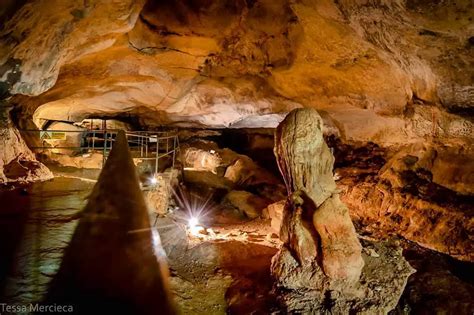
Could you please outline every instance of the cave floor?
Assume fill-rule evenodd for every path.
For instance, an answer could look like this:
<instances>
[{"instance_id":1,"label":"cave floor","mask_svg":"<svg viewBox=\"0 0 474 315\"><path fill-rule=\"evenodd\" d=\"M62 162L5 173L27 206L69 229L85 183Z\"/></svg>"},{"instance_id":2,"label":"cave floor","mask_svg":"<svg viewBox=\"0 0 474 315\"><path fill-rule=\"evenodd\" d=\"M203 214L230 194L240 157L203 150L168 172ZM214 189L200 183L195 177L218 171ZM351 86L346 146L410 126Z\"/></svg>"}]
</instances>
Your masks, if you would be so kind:
<instances>
[{"instance_id":1,"label":"cave floor","mask_svg":"<svg viewBox=\"0 0 474 315\"><path fill-rule=\"evenodd\" d=\"M271 291L272 283L269 271L272 257L279 247L279 241L272 233L269 221L258 219L245 221L224 211L217 211L207 226L212 229L206 235L190 236L183 223L177 220L177 213L157 220L156 224L169 262L171 289L182 314L266 314L279 311ZM0 301L14 303L28 303L40 300L46 292L47 286L59 267L63 251L67 245L77 223L78 212L84 207L94 181L67 177L57 177L52 180L12 189L0 189ZM421 314L446 313L470 314L474 307L473 264L463 263L441 254L423 248L403 240L397 240L405 248L404 255L418 272L411 276L398 306L391 314Z\"/></svg>"},{"instance_id":2,"label":"cave floor","mask_svg":"<svg viewBox=\"0 0 474 315\"><path fill-rule=\"evenodd\" d=\"M271 258L276 253L279 242L277 238L271 237L272 233L268 222L259 219L239 224L212 224L211 232L206 235L198 234L198 237L189 234L182 225L173 223L171 218L163 218L158 220L157 224L171 270L171 287L180 310L185 314L223 314L227 312L233 314L268 314L278 309L275 300L271 292L272 286L270 275Z\"/></svg>"}]
</instances>

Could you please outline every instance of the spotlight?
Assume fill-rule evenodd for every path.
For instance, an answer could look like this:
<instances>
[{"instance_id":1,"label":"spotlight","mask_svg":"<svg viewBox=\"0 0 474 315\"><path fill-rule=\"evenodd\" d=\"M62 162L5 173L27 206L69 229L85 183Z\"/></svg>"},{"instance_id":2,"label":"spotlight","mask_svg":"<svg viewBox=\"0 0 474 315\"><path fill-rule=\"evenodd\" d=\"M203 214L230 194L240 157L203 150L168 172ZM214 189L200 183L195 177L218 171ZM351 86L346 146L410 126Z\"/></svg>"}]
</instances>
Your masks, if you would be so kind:
<instances>
[{"instance_id":1,"label":"spotlight","mask_svg":"<svg viewBox=\"0 0 474 315\"><path fill-rule=\"evenodd\" d=\"M152 185L156 185L158 183L158 179L157 178L153 176L153 177L150 178L150 182Z\"/></svg>"},{"instance_id":2,"label":"spotlight","mask_svg":"<svg viewBox=\"0 0 474 315\"><path fill-rule=\"evenodd\" d=\"M192 228L193 228L199 224L199 222L198 218L194 217L191 217L188 222L189 227Z\"/></svg>"},{"instance_id":3,"label":"spotlight","mask_svg":"<svg viewBox=\"0 0 474 315\"><path fill-rule=\"evenodd\" d=\"M192 217L188 220L189 232L190 234L194 236L198 236L199 235L201 231L205 231L203 227L199 225L199 221L198 218L194 217Z\"/></svg>"}]
</instances>

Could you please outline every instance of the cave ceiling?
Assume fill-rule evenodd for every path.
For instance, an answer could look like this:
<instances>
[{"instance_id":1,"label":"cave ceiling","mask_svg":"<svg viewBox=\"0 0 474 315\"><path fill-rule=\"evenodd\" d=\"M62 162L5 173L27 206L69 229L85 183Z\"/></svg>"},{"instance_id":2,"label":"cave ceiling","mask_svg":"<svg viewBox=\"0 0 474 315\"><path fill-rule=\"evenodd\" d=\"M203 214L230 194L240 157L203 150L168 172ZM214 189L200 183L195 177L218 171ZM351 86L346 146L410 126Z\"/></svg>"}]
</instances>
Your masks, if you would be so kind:
<instances>
[{"instance_id":1,"label":"cave ceiling","mask_svg":"<svg viewBox=\"0 0 474 315\"><path fill-rule=\"evenodd\" d=\"M7 10L2 11L0 38L0 80L12 96L10 101L20 107L22 115L32 120L39 126L50 120L77 121L93 116L131 115L138 117L142 126L174 125L215 128L230 127L274 127L294 107L314 107L320 112L327 126L347 140L393 144L411 142L430 137L471 142L473 131L474 86L474 4L470 1L400 1L336 0L302 1L272 0L183 0L175 1L153 0L80 1L66 0L35 0L19 5L13 1L5 1Z\"/></svg>"}]
</instances>

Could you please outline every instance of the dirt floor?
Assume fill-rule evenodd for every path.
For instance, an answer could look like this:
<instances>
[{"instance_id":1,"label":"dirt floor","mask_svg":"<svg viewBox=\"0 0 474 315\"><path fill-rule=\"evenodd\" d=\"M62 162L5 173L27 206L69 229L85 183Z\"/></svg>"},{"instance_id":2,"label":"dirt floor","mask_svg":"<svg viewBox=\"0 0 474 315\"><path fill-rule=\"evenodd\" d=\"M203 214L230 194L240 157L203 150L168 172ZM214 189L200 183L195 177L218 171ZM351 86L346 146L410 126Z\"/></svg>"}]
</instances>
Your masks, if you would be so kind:
<instances>
[{"instance_id":1,"label":"dirt floor","mask_svg":"<svg viewBox=\"0 0 474 315\"><path fill-rule=\"evenodd\" d=\"M271 258L276 252L279 245L279 240L270 228L269 222L259 219L245 222L221 224L209 224L206 234L196 233L196 236L191 234L179 215L177 217L159 218L157 224L161 237L162 243L167 254L171 273L171 287L175 295L179 309L184 314L222 314L226 313L235 314L268 314L278 309L277 305L271 292L272 286L270 275Z\"/></svg>"}]
</instances>

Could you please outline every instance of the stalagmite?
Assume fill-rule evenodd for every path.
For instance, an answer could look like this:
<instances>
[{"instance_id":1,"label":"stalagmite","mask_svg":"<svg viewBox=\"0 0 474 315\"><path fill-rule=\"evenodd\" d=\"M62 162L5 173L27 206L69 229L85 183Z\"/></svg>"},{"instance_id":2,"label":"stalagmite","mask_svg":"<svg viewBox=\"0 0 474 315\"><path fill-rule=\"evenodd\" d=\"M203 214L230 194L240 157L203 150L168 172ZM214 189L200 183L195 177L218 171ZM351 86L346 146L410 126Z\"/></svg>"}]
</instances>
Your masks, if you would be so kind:
<instances>
[{"instance_id":1,"label":"stalagmite","mask_svg":"<svg viewBox=\"0 0 474 315\"><path fill-rule=\"evenodd\" d=\"M283 239L289 241L290 250L297 252L299 261L318 260L325 274L332 279L345 279L357 282L364 264L361 255L361 246L358 240L347 209L339 198L332 172L334 162L334 158L324 140L322 132L322 121L315 110L308 109L294 110L277 129L275 154L281 171L284 177L290 201L287 205L286 216L292 209L299 213L286 220ZM292 235L289 230L308 229L307 242L292 242ZM319 250L308 251L305 246L309 242ZM300 212L302 217L297 218Z\"/></svg>"},{"instance_id":2,"label":"stalagmite","mask_svg":"<svg viewBox=\"0 0 474 315\"><path fill-rule=\"evenodd\" d=\"M283 213L280 236L284 244L272 261L272 273L276 280L282 302L290 312L318 312L329 311L338 313L363 312L376 309L380 314L389 311L396 303L412 270L398 252L399 259L395 261L379 260L386 272L379 274L373 273L373 261L367 258L366 274L360 280L364 265L362 247L358 239L347 208L340 200L333 176L334 157L323 139L322 120L315 109L296 109L289 114L276 130L274 153L286 185L288 196ZM371 283L376 283L387 290L385 296L374 294L367 286L366 278L371 278Z\"/></svg>"},{"instance_id":3,"label":"stalagmite","mask_svg":"<svg viewBox=\"0 0 474 315\"><path fill-rule=\"evenodd\" d=\"M69 246L65 252L61 267L50 287L45 305L54 303L74 306L74 312L82 314L105 312L109 313L146 314L174 314L175 312L168 286L168 273L157 231L150 228L149 217L144 198L139 186L135 169L124 132L118 133L111 152L89 199Z\"/></svg>"}]
</instances>

